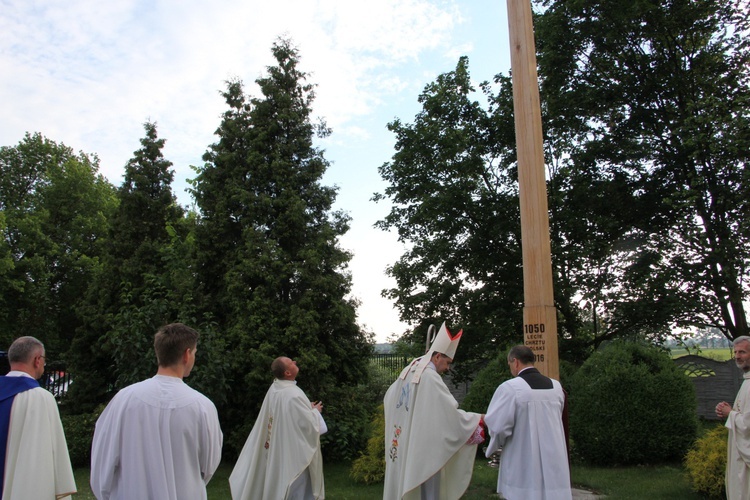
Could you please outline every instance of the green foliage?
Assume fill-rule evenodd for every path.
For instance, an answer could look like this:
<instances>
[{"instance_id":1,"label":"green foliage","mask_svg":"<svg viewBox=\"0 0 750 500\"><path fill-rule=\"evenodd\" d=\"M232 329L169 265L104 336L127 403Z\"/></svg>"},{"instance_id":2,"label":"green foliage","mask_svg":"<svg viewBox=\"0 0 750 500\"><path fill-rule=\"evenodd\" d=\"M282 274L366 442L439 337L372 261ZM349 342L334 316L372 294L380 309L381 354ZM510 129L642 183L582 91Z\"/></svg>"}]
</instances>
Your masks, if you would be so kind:
<instances>
[{"instance_id":1,"label":"green foliage","mask_svg":"<svg viewBox=\"0 0 750 500\"><path fill-rule=\"evenodd\" d=\"M329 433L323 436L321 440L324 455L327 460L343 460L350 461L359 455L365 446L369 447L369 435L378 429L372 427L369 421L378 404L382 408L382 401L385 393L400 371L385 378L384 373L379 373L382 369L372 364L368 364L368 373L367 382L354 386L330 389L325 393L326 409L326 421L329 428Z\"/></svg>"},{"instance_id":2,"label":"green foliage","mask_svg":"<svg viewBox=\"0 0 750 500\"><path fill-rule=\"evenodd\" d=\"M426 352L426 338L422 332L422 339L417 338L420 328L416 328L411 334L404 335L395 340L393 344L393 350L394 354L401 356L409 360L413 359L422 355ZM420 331L426 332L426 328Z\"/></svg>"},{"instance_id":3,"label":"green foliage","mask_svg":"<svg viewBox=\"0 0 750 500\"><path fill-rule=\"evenodd\" d=\"M91 460L91 448L96 422L104 408L104 404L91 413L85 413L73 415L67 414L62 414L61 419L66 439L68 450L73 467L86 467L90 466Z\"/></svg>"},{"instance_id":4,"label":"green foliage","mask_svg":"<svg viewBox=\"0 0 750 500\"><path fill-rule=\"evenodd\" d=\"M368 381L367 386L369 394L367 395L374 401L381 401L389 387L398 376L405 366L405 362L402 366L401 362L391 367L386 367L378 365L373 359L370 359L367 366L368 374ZM402 359L407 361L407 358Z\"/></svg>"},{"instance_id":5,"label":"green foliage","mask_svg":"<svg viewBox=\"0 0 750 500\"><path fill-rule=\"evenodd\" d=\"M330 405L335 403L325 395L339 387L353 387L366 381L367 359L371 351L369 339L356 325L355 302L348 298L352 280L347 268L351 255L338 246L338 238L348 230L348 215L332 210L337 189L320 184L329 164L322 151L313 146L313 139L330 133L323 123L315 124L311 118L314 86L307 82L307 75L298 68L299 54L288 40L279 40L272 49L276 64L267 68L267 74L255 80L263 96L246 97L241 81L230 81L224 94L228 108L217 131L217 142L208 147L191 188L201 214L196 232L196 294L201 312L210 314L225 342L229 369L227 402L221 409L228 434L249 427L268 387L270 362L279 355L293 357L301 368L300 382L308 393ZM332 436L339 432L348 447L356 441L359 417L343 417L335 421ZM337 404L348 405L345 394Z\"/></svg>"},{"instance_id":6,"label":"green foliage","mask_svg":"<svg viewBox=\"0 0 750 500\"><path fill-rule=\"evenodd\" d=\"M154 333L160 326L180 320L200 330L202 324L195 320L194 287L192 266L195 219L194 214L185 215L176 202L171 190L173 175L170 169L172 164L164 158L161 151L166 141L157 138L156 124L144 123L146 135L140 142L141 146L125 167L125 179L117 191L118 206L110 220L110 233L101 263L87 291L76 310L83 322L69 351L70 368L76 373L77 383L69 395L84 412L108 400L116 390L149 377L155 373L157 365L152 346Z\"/></svg>"},{"instance_id":7,"label":"green foliage","mask_svg":"<svg viewBox=\"0 0 750 500\"><path fill-rule=\"evenodd\" d=\"M613 342L591 356L575 374L572 379L570 399L570 421L571 435L577 454L588 462L603 465L655 464L671 460L681 460L697 434L696 399L692 383L686 375L677 368L666 352L654 347L632 342Z\"/></svg>"},{"instance_id":8,"label":"green foliage","mask_svg":"<svg viewBox=\"0 0 750 500\"><path fill-rule=\"evenodd\" d=\"M368 434L368 422L376 400L376 388L363 384L355 386L343 387L336 387L326 392L325 399L325 417L329 432L321 437L321 445L325 459L335 461L345 460L350 462L365 446Z\"/></svg>"},{"instance_id":9,"label":"green foliage","mask_svg":"<svg viewBox=\"0 0 750 500\"><path fill-rule=\"evenodd\" d=\"M749 23L745 3L732 0L687 0L623 3L616 0L544 0L535 24L550 175L550 211L553 215L553 251L567 287L577 290L594 336L604 339L635 333L659 339L668 334L673 326L715 326L730 338L747 333L747 318L742 302L747 300L750 238L747 172L750 147Z\"/></svg>"},{"instance_id":10,"label":"green foliage","mask_svg":"<svg viewBox=\"0 0 750 500\"><path fill-rule=\"evenodd\" d=\"M469 391L461 404L462 409L470 412L485 413L493 396L495 391L499 385L512 377L506 360L503 353L501 355L490 360L485 367L478 372L470 387Z\"/></svg>"},{"instance_id":11,"label":"green foliage","mask_svg":"<svg viewBox=\"0 0 750 500\"><path fill-rule=\"evenodd\" d=\"M395 153L392 160L379 168L380 175L388 184L384 192L375 194L374 201L388 200L391 205L388 215L376 224L383 230L395 230L408 249L386 272L395 279L396 286L383 293L396 302L403 319L420 325L408 339L416 346L424 345L426 326L446 320L451 330L462 328L467 332L461 344L462 365L456 369L462 375L474 372L487 361L486 346L520 337L522 282L519 204L514 163L515 149L510 79L502 79L497 90L489 84L482 84L481 98L490 102L488 110L480 104L469 73L468 58L462 57L453 71L440 75L435 82L426 85L418 99L422 107L411 124L397 118L387 126L395 135Z\"/></svg>"},{"instance_id":12,"label":"green foliage","mask_svg":"<svg viewBox=\"0 0 750 500\"><path fill-rule=\"evenodd\" d=\"M716 426L696 441L685 457L685 466L693 491L702 494L707 498L714 499L725 498L725 476L727 456L727 438L728 432L725 426Z\"/></svg>"},{"instance_id":13,"label":"green foliage","mask_svg":"<svg viewBox=\"0 0 750 500\"><path fill-rule=\"evenodd\" d=\"M370 431L366 451L353 461L350 475L357 483L371 484L384 481L385 472L385 454L384 450L385 436L385 423L384 406L381 404L377 409L372 418L369 428Z\"/></svg>"},{"instance_id":14,"label":"green foliage","mask_svg":"<svg viewBox=\"0 0 750 500\"><path fill-rule=\"evenodd\" d=\"M99 164L97 157L83 153L75 154L71 148L44 138L40 133L27 134L17 146L0 148L0 304L0 344L7 346L20 335L32 335L44 342L50 357L60 361L81 322L75 315L75 308L87 289L103 250L102 239L106 235L108 218L115 206L113 187L98 173Z\"/></svg>"}]
</instances>

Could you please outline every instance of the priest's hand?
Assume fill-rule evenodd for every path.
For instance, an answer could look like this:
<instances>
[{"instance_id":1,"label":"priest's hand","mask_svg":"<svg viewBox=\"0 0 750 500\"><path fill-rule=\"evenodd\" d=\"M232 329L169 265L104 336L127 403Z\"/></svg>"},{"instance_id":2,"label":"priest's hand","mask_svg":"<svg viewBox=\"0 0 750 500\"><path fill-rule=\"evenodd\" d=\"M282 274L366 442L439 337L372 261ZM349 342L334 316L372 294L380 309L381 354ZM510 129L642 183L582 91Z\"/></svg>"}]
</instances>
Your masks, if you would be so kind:
<instances>
[{"instance_id":1,"label":"priest's hand","mask_svg":"<svg viewBox=\"0 0 750 500\"><path fill-rule=\"evenodd\" d=\"M321 401L317 401L319 402L312 402L312 404L311 404L313 409L317 409L322 415L323 408L323 405Z\"/></svg>"},{"instance_id":2,"label":"priest's hand","mask_svg":"<svg viewBox=\"0 0 750 500\"><path fill-rule=\"evenodd\" d=\"M717 404L716 409L715 409L717 417L722 418L727 418L732 409L730 405L726 402L719 402L721 403Z\"/></svg>"}]
</instances>

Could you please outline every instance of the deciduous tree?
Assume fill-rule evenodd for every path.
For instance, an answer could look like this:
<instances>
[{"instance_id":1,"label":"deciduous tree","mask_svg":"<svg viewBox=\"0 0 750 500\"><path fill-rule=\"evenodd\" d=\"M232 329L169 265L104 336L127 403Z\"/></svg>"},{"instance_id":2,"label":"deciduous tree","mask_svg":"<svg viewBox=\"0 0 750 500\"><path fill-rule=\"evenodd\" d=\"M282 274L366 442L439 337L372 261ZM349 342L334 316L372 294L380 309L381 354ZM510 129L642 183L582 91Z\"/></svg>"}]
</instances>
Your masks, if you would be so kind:
<instances>
[{"instance_id":1,"label":"deciduous tree","mask_svg":"<svg viewBox=\"0 0 750 500\"><path fill-rule=\"evenodd\" d=\"M0 335L5 346L9 345L13 339L23 335L32 335L44 341L52 359L66 351L80 323L75 313L76 305L87 289L103 250L101 244L107 230L107 218L115 206L114 189L98 172L98 157L81 152L77 154L63 144L57 144L38 133L28 134L17 145L0 147L0 227L2 231L0 255Z\"/></svg>"},{"instance_id":2,"label":"deciduous tree","mask_svg":"<svg viewBox=\"0 0 750 500\"><path fill-rule=\"evenodd\" d=\"M604 323L601 339L647 331L664 335L674 327L718 327L730 338L748 333L744 303L747 299L749 254L747 161L750 154L750 42L746 0L655 0L625 4L610 0L543 1L544 11L536 20L542 90L548 113L548 135L565 137L563 177L565 184L559 202L560 212L570 212L560 237L572 245L589 237L599 241L599 250L590 257L572 264L575 282L593 314Z\"/></svg>"}]
</instances>

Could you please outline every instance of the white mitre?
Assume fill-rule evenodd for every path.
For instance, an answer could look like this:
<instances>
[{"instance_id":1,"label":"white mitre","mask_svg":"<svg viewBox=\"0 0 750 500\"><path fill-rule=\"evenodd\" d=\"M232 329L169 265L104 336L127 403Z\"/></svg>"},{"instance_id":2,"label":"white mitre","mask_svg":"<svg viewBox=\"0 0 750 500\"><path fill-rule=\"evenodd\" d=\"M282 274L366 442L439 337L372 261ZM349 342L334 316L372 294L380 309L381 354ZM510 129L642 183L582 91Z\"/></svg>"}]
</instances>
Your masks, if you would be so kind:
<instances>
[{"instance_id":1,"label":"white mitre","mask_svg":"<svg viewBox=\"0 0 750 500\"><path fill-rule=\"evenodd\" d=\"M411 379L412 383L418 383L422 373L429 363L432 357L433 353L441 353L454 360L457 348L462 335L462 329L456 335L452 336L446 326L445 321L434 339L429 350L425 355L421 357L414 371L414 374ZM406 373L402 373L402 378L405 378Z\"/></svg>"}]
</instances>

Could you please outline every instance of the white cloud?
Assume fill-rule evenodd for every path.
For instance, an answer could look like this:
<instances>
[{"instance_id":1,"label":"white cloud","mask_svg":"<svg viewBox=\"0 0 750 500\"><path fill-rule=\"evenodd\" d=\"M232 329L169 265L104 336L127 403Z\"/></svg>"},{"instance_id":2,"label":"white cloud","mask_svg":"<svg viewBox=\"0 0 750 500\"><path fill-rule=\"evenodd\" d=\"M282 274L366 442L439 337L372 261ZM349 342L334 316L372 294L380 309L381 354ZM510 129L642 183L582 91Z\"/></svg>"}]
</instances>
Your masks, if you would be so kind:
<instances>
[{"instance_id":1,"label":"white cloud","mask_svg":"<svg viewBox=\"0 0 750 500\"><path fill-rule=\"evenodd\" d=\"M455 57L457 47L470 47L469 42L454 43L455 29L466 21L456 2L435 0L278 0L274 2L250 2L235 0L90 1L34 0L4 0L0 14L0 93L3 97L3 118L0 122L0 145L16 145L26 131L39 133L76 149L100 155L102 172L115 184L120 184L123 168L143 135L142 122L156 120L160 136L167 140L164 155L174 163L176 172L175 191L186 204L185 179L194 175L188 166L199 164L226 107L220 94L227 79L242 78L249 94L258 95L254 82L274 60L269 49L278 36L289 36L300 48L302 70L311 73L311 82L317 84L315 114L324 117L336 135L324 144L330 156L355 155L360 148L363 157L351 156L351 165L338 165L337 171L357 179L332 179L344 189L362 190L341 199L354 199L363 206L347 207L355 216L352 227L364 226L360 239L381 238L378 244L365 243L356 250L394 244L371 227L373 219L366 216L377 167L390 157L392 145L382 144L384 125L393 118L407 91L412 105L423 86L440 72L455 68L455 59L441 70L426 62L431 58ZM356 256L354 276L356 289L377 290L377 297L364 299L360 317L378 333L384 318L399 326L391 305L379 296L385 264L358 264L371 258L365 254ZM368 317L366 311L370 304L379 311ZM394 259L392 254L382 251L378 255ZM353 149L342 154L337 147Z\"/></svg>"}]
</instances>

